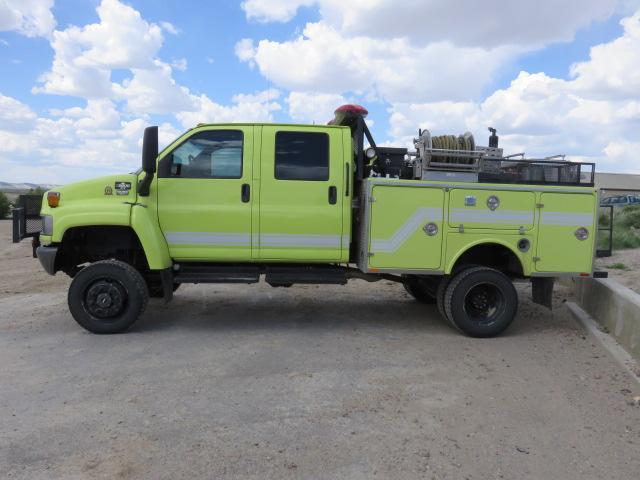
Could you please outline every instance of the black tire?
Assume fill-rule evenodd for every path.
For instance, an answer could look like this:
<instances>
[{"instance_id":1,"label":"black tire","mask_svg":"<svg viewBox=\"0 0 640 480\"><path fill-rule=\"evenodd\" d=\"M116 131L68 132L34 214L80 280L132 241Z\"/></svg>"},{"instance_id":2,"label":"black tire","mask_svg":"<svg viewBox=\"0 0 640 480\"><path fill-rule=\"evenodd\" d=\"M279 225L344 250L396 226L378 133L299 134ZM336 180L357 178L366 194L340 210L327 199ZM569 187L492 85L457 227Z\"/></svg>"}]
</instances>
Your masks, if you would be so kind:
<instances>
[{"instance_id":1,"label":"black tire","mask_svg":"<svg viewBox=\"0 0 640 480\"><path fill-rule=\"evenodd\" d=\"M457 328L466 334L473 337L491 337L500 334L513 322L518 308L518 299L517 292L510 278L500 271L486 267L473 267L462 270L454 276L447 286L443 303L447 319Z\"/></svg>"},{"instance_id":2,"label":"black tire","mask_svg":"<svg viewBox=\"0 0 640 480\"><path fill-rule=\"evenodd\" d=\"M146 308L149 296L147 286L143 277L136 269L126 263L115 260L107 260L94 263L82 269L74 278L70 286L68 294L68 303L70 311L73 317L82 327L91 332L99 334L110 334L124 332L136 321Z\"/></svg>"},{"instance_id":3,"label":"black tire","mask_svg":"<svg viewBox=\"0 0 640 480\"><path fill-rule=\"evenodd\" d=\"M436 302L438 310L442 317L449 323L454 326L447 316L447 314L444 305L444 301L446 290L453 277L449 275L444 275L441 279L439 283L438 288L436 292Z\"/></svg>"},{"instance_id":4,"label":"black tire","mask_svg":"<svg viewBox=\"0 0 640 480\"><path fill-rule=\"evenodd\" d=\"M427 304L436 304L436 297L437 283L431 279L423 278L416 276L403 276L403 285L408 294L415 298L419 302Z\"/></svg>"}]
</instances>

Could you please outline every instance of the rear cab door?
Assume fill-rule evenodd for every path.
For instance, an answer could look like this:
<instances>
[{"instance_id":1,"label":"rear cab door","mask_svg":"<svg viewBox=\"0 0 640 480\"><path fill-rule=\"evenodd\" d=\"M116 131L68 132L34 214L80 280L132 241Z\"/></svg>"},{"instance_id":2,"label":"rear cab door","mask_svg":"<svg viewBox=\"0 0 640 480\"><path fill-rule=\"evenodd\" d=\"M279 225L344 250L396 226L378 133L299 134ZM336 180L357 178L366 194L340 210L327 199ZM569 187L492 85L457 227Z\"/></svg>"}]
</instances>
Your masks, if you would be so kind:
<instances>
[{"instance_id":1,"label":"rear cab door","mask_svg":"<svg viewBox=\"0 0 640 480\"><path fill-rule=\"evenodd\" d=\"M346 179L348 174L343 141L343 129L335 127L320 128L311 126L264 125L261 136L258 259L271 261L338 262L348 259L349 241L349 231L344 226L344 207L349 200Z\"/></svg>"}]
</instances>

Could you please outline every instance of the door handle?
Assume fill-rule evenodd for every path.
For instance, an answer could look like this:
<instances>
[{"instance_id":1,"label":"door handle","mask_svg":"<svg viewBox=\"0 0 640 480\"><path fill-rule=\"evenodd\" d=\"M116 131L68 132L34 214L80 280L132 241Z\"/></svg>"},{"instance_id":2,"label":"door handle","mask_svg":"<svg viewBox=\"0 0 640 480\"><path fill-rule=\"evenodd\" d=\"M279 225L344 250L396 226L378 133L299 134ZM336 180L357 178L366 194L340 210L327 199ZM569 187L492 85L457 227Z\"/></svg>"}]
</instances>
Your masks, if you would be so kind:
<instances>
[{"instance_id":1,"label":"door handle","mask_svg":"<svg viewBox=\"0 0 640 480\"><path fill-rule=\"evenodd\" d=\"M334 186L330 186L328 190L328 198L329 204L334 205L337 203L337 188Z\"/></svg>"},{"instance_id":2,"label":"door handle","mask_svg":"<svg viewBox=\"0 0 640 480\"><path fill-rule=\"evenodd\" d=\"M241 198L242 202L246 203L250 201L250 185L248 184L242 184L241 191Z\"/></svg>"}]
</instances>

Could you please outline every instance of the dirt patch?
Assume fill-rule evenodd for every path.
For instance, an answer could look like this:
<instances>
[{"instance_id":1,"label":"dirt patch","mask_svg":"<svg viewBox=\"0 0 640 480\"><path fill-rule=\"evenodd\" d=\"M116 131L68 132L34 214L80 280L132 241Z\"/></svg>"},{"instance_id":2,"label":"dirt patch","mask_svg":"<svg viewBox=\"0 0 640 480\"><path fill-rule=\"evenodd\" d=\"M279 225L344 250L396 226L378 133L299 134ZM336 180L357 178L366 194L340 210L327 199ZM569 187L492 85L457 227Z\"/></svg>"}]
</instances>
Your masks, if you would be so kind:
<instances>
[{"instance_id":1,"label":"dirt patch","mask_svg":"<svg viewBox=\"0 0 640 480\"><path fill-rule=\"evenodd\" d=\"M50 276L45 272L37 259L32 257L32 248L30 239L26 239L16 244L12 243L12 220L0 220L0 298L18 294L52 292L66 292L70 279L65 275L59 273L54 276Z\"/></svg>"},{"instance_id":2,"label":"dirt patch","mask_svg":"<svg viewBox=\"0 0 640 480\"><path fill-rule=\"evenodd\" d=\"M611 257L597 259L596 264L598 268L607 270L609 273L609 277L615 280L640 294L640 249L630 249L614 251Z\"/></svg>"}]
</instances>

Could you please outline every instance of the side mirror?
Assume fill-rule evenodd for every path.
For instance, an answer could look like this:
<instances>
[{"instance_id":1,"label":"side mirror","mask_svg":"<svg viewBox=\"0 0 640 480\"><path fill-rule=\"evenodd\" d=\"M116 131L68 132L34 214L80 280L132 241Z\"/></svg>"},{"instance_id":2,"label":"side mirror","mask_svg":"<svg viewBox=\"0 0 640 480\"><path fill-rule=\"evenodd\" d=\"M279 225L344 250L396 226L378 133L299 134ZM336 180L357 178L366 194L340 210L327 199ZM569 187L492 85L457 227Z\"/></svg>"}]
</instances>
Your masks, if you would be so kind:
<instances>
[{"instance_id":1,"label":"side mirror","mask_svg":"<svg viewBox=\"0 0 640 480\"><path fill-rule=\"evenodd\" d=\"M151 126L144 129L144 132L142 150L142 168L145 173L156 173L156 161L158 154L158 126Z\"/></svg>"},{"instance_id":2,"label":"side mirror","mask_svg":"<svg viewBox=\"0 0 640 480\"><path fill-rule=\"evenodd\" d=\"M138 194L141 196L148 196L150 186L157 168L156 160L158 155L158 126L151 126L144 129L142 152L142 169L145 173L145 176L140 181L138 185Z\"/></svg>"}]
</instances>

